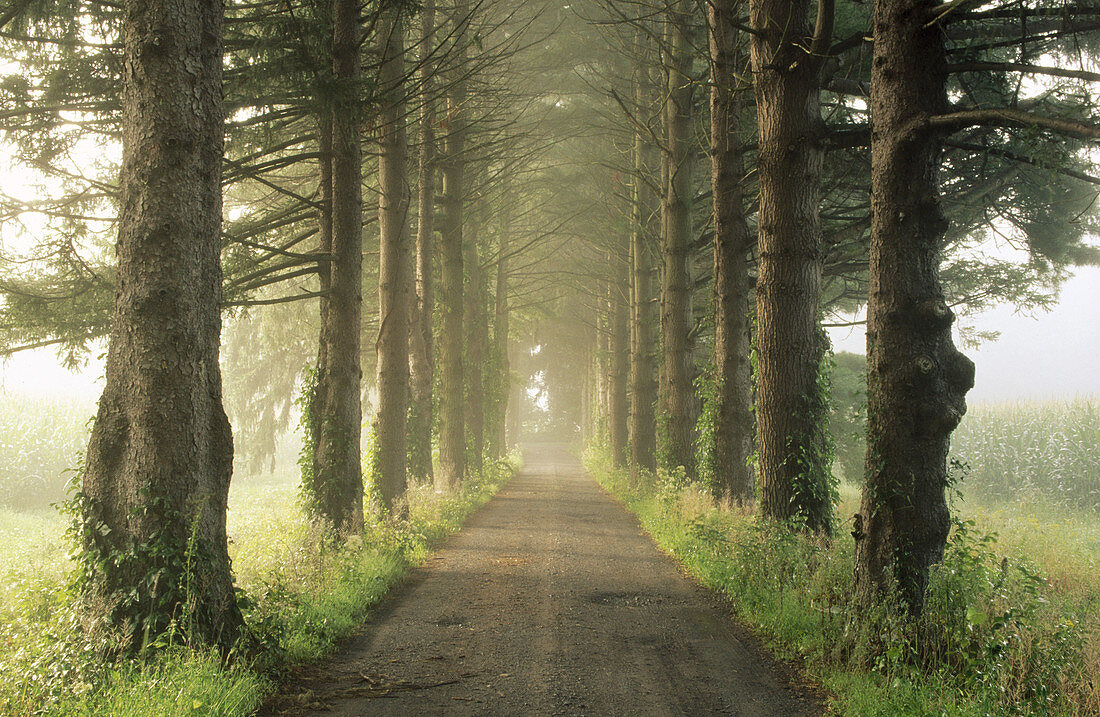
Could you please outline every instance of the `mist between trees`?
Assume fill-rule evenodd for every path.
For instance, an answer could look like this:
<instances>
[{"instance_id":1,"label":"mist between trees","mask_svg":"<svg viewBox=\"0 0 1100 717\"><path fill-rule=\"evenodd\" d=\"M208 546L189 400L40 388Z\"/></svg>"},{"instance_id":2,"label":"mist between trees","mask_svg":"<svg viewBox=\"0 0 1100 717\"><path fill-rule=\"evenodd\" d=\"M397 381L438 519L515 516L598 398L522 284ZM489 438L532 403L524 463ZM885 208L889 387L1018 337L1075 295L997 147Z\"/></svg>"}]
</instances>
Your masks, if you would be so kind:
<instances>
[{"instance_id":1,"label":"mist between trees","mask_svg":"<svg viewBox=\"0 0 1100 717\"><path fill-rule=\"evenodd\" d=\"M964 414L975 367L952 343L955 314L999 303L1046 308L1073 266L1095 263L1097 99L1097 0L810 2L806 0L527 3L499 0L202 3L189 0L89 4L18 1L0 15L0 118L13 158L42 189L32 201L0 194L5 246L0 273L0 346L6 353L51 345L77 363L95 340L107 337L106 381L72 505L79 518L81 604L88 623L120 632L119 652L138 653L184 619L189 639L227 652L250 640L230 571L225 525L232 466L269 464L283 434L299 421L301 489L306 516L342 544L377 517L402 521L410 483L452 493L525 438L555 436L607 444L613 462L640 483L656 473L673 474L790 531L856 542L850 591L863 606L896 599L907 616L922 615L932 567L943 560L952 521L947 500L949 438ZM823 327L864 306L867 312L866 374L837 359L866 405L843 418L867 440L865 455L829 435L832 357ZM836 443L845 477L864 488L855 518L837 519ZM1027 258L1011 261L982 250L1006 242ZM39 230L18 237L20 219L33 216Z\"/></svg>"}]
</instances>

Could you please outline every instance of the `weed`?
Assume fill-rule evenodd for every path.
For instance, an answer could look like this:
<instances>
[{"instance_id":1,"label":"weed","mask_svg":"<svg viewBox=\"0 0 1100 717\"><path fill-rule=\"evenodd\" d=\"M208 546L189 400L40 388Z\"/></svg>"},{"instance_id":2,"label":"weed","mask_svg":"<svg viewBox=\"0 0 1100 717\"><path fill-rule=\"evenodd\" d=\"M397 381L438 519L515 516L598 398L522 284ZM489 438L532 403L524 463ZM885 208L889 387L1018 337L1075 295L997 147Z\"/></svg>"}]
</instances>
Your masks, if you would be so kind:
<instances>
[{"instance_id":1,"label":"weed","mask_svg":"<svg viewBox=\"0 0 1100 717\"><path fill-rule=\"evenodd\" d=\"M438 495L430 485L410 485L408 520L371 519L364 534L336 547L313 523L304 518L294 474L240 483L231 491L228 524L241 604L249 628L263 647L256 655L227 666L223 658L212 653L164 644L140 658L106 662L100 656L118 651L101 641L113 639L109 631L87 631L64 577L66 562L59 548L40 538L64 533L64 519L56 514L27 517L0 513L0 537L14 536L38 543L4 544L4 549L41 555L20 561L0 551L0 577L7 578L5 591L0 594L0 713L15 715L45 714L110 715L243 715L252 713L272 685L272 678L291 664L319 659L362 622L371 608L409 568L425 559L431 546L457 529L472 511L486 502L515 470L514 463L492 462L478 479L466 483L460 495ZM25 570L41 562L51 566L39 575Z\"/></svg>"}]
</instances>

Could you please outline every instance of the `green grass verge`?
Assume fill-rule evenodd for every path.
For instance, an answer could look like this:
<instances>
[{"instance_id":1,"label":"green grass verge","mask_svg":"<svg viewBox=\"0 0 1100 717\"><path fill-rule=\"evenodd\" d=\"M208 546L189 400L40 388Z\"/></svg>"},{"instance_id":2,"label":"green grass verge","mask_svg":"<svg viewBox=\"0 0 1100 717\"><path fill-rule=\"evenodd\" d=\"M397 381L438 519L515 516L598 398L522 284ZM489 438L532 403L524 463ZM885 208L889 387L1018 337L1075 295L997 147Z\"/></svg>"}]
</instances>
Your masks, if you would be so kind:
<instances>
[{"instance_id":1,"label":"green grass verge","mask_svg":"<svg viewBox=\"0 0 1100 717\"><path fill-rule=\"evenodd\" d=\"M287 667L321 659L363 623L372 607L414 566L422 562L439 542L459 529L468 516L491 498L515 472L518 462L490 464L479 479L468 481L458 495L439 495L429 486L409 487L409 520L396 524L379 520L368 525L363 537L337 549L305 521L298 504L296 482L292 476L241 483L232 490L228 520L234 569L247 604L246 620L265 647L259 656L227 668L216 654L169 645L151 658L105 665L93 646L81 640L80 618L64 578L70 565L62 536L64 519L53 513L0 512L0 668L0 715L247 715L254 712Z\"/></svg>"},{"instance_id":2,"label":"green grass verge","mask_svg":"<svg viewBox=\"0 0 1100 717\"><path fill-rule=\"evenodd\" d=\"M1026 555L999 553L994 537L980 530L976 521L961 521L953 533L944 564L933 573L925 617L917 624L889 605L862 611L850 599L855 550L844 534L832 541L767 524L748 513L718 506L697 486L678 484L675 478L663 474L635 484L626 471L613 469L605 451L589 449L584 462L592 475L636 514L653 539L705 585L728 596L738 618L754 629L778 656L799 661L828 694L830 711L843 715L1100 715L1096 595L1087 591L1063 592L1044 577L1040 565Z\"/></svg>"}]
</instances>

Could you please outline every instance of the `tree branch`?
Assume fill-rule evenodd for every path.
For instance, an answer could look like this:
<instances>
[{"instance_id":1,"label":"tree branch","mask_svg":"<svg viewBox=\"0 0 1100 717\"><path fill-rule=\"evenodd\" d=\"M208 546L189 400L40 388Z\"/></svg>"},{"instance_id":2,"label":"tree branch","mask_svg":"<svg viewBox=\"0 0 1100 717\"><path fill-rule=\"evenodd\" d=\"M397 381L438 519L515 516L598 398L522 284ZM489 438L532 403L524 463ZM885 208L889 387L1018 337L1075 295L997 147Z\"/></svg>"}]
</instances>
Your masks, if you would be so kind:
<instances>
[{"instance_id":1,"label":"tree branch","mask_svg":"<svg viewBox=\"0 0 1100 717\"><path fill-rule=\"evenodd\" d=\"M926 121L929 127L939 132L950 133L972 126L988 126L1012 128L1029 127L1044 129L1065 136L1089 140L1100 140L1100 126L1038 115L1012 108L966 110L929 117Z\"/></svg>"},{"instance_id":2,"label":"tree branch","mask_svg":"<svg viewBox=\"0 0 1100 717\"><path fill-rule=\"evenodd\" d=\"M819 62L829 55L830 47L834 30L835 9L834 0L818 0L818 8L813 39L810 46L810 54Z\"/></svg>"},{"instance_id":3,"label":"tree branch","mask_svg":"<svg viewBox=\"0 0 1100 717\"><path fill-rule=\"evenodd\" d=\"M1100 73L1087 71L1020 63L974 62L948 64L946 69L948 73L999 71L1008 72L1020 72L1083 80L1090 82L1100 82Z\"/></svg>"},{"instance_id":4,"label":"tree branch","mask_svg":"<svg viewBox=\"0 0 1100 717\"><path fill-rule=\"evenodd\" d=\"M1016 162L1051 170L1072 178L1096 185L1100 185L1100 177L1093 176L1078 170L1058 166L1053 163L1040 161L1021 154L998 148L967 142L947 140L945 146L976 153L983 153L1004 158Z\"/></svg>"}]
</instances>

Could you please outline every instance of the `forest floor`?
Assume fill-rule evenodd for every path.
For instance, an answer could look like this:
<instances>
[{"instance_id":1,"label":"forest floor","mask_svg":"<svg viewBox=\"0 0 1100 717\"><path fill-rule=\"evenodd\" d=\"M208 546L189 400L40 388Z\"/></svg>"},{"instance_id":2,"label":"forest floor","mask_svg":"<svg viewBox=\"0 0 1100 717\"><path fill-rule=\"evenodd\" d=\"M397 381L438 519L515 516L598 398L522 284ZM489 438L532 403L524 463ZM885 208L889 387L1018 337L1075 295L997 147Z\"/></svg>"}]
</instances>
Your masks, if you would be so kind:
<instances>
[{"instance_id":1,"label":"forest floor","mask_svg":"<svg viewBox=\"0 0 1100 717\"><path fill-rule=\"evenodd\" d=\"M562 444L540 444L526 449L524 471L467 522L466 527L385 599L366 626L331 659L296 671L260 713L265 715L476 714L520 715L642 714L815 715L823 713L821 701L792 668L769 657L750 633L732 620L722 600L684 576L674 561L656 548L632 514L601 489Z\"/></svg>"}]
</instances>

